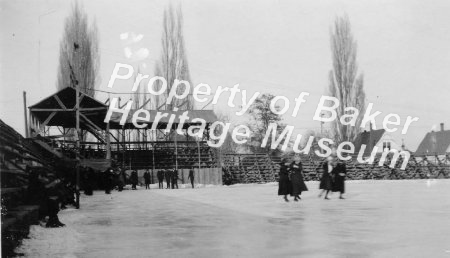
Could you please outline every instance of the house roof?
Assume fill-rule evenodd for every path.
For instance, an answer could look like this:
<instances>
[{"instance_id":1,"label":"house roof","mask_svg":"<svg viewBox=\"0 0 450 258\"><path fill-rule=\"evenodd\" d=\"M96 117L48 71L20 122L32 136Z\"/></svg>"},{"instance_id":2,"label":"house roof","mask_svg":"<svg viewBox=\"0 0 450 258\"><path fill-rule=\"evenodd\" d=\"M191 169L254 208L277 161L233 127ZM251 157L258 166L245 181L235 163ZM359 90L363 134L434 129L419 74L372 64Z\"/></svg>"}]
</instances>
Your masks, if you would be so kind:
<instances>
[{"instance_id":1,"label":"house roof","mask_svg":"<svg viewBox=\"0 0 450 258\"><path fill-rule=\"evenodd\" d=\"M383 129L380 129L376 130L366 131L359 133L354 142L355 148L355 153L359 153L362 144L366 144L366 148L364 152L364 156L366 156L370 155L374 147L382 137L385 132L385 130Z\"/></svg>"},{"instance_id":2,"label":"house roof","mask_svg":"<svg viewBox=\"0 0 450 258\"><path fill-rule=\"evenodd\" d=\"M450 146L450 130L442 130L440 131L427 133L417 149L415 153L416 155L437 154L445 154L448 149Z\"/></svg>"}]
</instances>

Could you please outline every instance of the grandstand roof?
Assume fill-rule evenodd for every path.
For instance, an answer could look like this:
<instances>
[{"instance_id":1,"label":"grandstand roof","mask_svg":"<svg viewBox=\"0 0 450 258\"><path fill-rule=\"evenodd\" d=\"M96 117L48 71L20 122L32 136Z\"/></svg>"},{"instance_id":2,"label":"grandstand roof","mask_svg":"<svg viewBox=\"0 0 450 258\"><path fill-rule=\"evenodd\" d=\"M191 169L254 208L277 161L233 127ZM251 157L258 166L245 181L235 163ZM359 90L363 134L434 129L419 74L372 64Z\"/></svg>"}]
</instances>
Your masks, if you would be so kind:
<instances>
[{"instance_id":1,"label":"grandstand roof","mask_svg":"<svg viewBox=\"0 0 450 258\"><path fill-rule=\"evenodd\" d=\"M76 98L76 90L71 87L67 87L29 107L32 116L38 120L42 124L49 126L62 126L66 128L74 128L76 121L76 112L75 108ZM103 121L107 111L108 106L92 97L80 92L80 112L84 117L80 119L80 124L81 128L85 127L85 121L84 116L94 124L100 128L104 128L106 127Z\"/></svg>"},{"instance_id":2,"label":"grandstand roof","mask_svg":"<svg viewBox=\"0 0 450 258\"><path fill-rule=\"evenodd\" d=\"M67 128L75 128L76 124L76 112L75 108L76 98L76 90L71 87L67 87L29 107L31 114L42 124L49 126L61 126ZM103 130L107 128L104 122L108 109L107 105L83 93L80 93L80 127L83 129L88 129L93 126ZM199 121L192 121L196 118L205 120L208 125L218 120L213 110L189 110L187 116L190 118L185 121L185 128L193 124L199 124ZM169 114L158 121L158 128L166 128L168 122L171 115L175 114L174 124L173 129L179 122L179 117L184 111L148 110L150 114L150 118L148 123L150 128L158 112ZM119 124L122 114L120 113L113 113L110 120L110 129L122 129L123 126ZM126 120L125 128L131 129L135 127L132 123L132 116L136 110L131 110Z\"/></svg>"}]
</instances>

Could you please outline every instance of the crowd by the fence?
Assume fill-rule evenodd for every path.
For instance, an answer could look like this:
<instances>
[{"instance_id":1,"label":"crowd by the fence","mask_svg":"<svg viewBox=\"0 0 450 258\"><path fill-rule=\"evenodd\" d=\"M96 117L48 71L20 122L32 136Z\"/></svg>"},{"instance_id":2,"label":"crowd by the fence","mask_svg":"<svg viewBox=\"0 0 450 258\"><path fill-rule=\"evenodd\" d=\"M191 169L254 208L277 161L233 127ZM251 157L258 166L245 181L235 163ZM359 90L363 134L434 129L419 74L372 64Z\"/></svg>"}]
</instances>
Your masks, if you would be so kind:
<instances>
[{"instance_id":1,"label":"crowd by the fence","mask_svg":"<svg viewBox=\"0 0 450 258\"><path fill-rule=\"evenodd\" d=\"M87 167L81 167L80 171L81 183L81 188L86 195L92 195L94 190L104 190L106 194L110 194L112 190L116 190L120 192L124 190L136 190L140 187L145 187L145 189L150 189L151 185L158 183L158 189L179 189L179 183L182 182L179 171L174 168L159 169L155 170L148 169L140 170L141 176L138 170L127 170L118 166L113 166L102 172L100 171L94 171L94 169ZM192 188L194 188L195 168L192 167L189 171L188 178ZM157 176L155 181L154 174Z\"/></svg>"}]
</instances>

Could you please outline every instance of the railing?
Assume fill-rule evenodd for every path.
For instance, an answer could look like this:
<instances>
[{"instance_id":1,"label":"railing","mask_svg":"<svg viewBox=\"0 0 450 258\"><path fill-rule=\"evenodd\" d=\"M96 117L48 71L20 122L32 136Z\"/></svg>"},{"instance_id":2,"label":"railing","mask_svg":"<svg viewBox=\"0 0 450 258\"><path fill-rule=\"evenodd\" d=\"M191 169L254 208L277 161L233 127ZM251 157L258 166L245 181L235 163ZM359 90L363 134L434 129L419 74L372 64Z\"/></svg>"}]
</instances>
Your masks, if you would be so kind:
<instances>
[{"instance_id":1,"label":"railing","mask_svg":"<svg viewBox=\"0 0 450 258\"><path fill-rule=\"evenodd\" d=\"M151 146L148 148L144 148L137 142L115 143L111 144L111 157L116 161L118 165L130 169L164 169L173 168L176 166L180 169L187 169L192 167L199 168L211 168L220 166L217 155L217 150L208 146L205 142L180 142L158 141L156 142L145 142L145 146ZM94 142L82 142L80 152L81 158L88 159L102 159L106 158L105 145ZM75 158L75 146L70 142L65 142L65 145L60 145L58 149L68 157Z\"/></svg>"}]
</instances>

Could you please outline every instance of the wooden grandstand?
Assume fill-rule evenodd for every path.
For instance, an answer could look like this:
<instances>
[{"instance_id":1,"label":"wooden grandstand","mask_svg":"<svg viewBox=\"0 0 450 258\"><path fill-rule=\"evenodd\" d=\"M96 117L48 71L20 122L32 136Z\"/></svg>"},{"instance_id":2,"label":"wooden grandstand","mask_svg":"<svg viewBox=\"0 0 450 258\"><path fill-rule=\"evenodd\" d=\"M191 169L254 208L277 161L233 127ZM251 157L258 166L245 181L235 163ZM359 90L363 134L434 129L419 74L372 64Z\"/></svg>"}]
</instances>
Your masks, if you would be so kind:
<instances>
[{"instance_id":1,"label":"wooden grandstand","mask_svg":"<svg viewBox=\"0 0 450 258\"><path fill-rule=\"evenodd\" d=\"M30 225L38 223L39 206L27 204L27 194L28 180L30 169L39 169L47 171L49 176L56 176L57 171L55 167L62 160L53 152L49 152L48 147L45 143L37 139L26 139L0 119L0 163L1 185L1 201L2 239L2 257L12 255L16 245L20 243L20 240L28 235ZM63 161L67 163L68 159Z\"/></svg>"},{"instance_id":2,"label":"wooden grandstand","mask_svg":"<svg viewBox=\"0 0 450 258\"><path fill-rule=\"evenodd\" d=\"M450 153L440 154L436 154L433 156L417 156L411 155L408 164L404 170L400 169L403 159L399 158L396 162L394 168L390 168L392 155L388 155L382 166L379 166L380 155L377 156L372 164L365 164L357 162L355 155L351 160L346 162L348 179L359 180L372 179L376 180L381 179L414 179L437 178L450 178ZM224 177L224 183L230 184L241 183L262 183L278 181L279 164L281 161L281 157L273 157L266 154L227 154L222 157ZM302 155L302 161L304 172L305 180L319 180L321 175L320 168L325 159L312 154L310 155Z\"/></svg>"},{"instance_id":3,"label":"wooden grandstand","mask_svg":"<svg viewBox=\"0 0 450 258\"><path fill-rule=\"evenodd\" d=\"M148 123L148 128L136 128L132 122L132 116L135 110L129 112L124 124L120 124L122 113L113 113L109 122L105 124L104 120L108 110L108 105L82 93L79 106L80 118L80 145L78 149L71 133L75 127L76 114L74 106L76 101L76 92L74 88L67 87L37 103L30 107L31 126L34 132L45 138L52 137L52 130L57 129L60 136L52 138L54 143L53 147L67 156L73 158L79 158L83 165L90 166L98 170L104 170L113 163L128 169L148 169L152 170L174 168L178 169L199 168L216 168L220 167L215 150L209 147L207 143L209 139L209 126L218 119L212 110L189 110L189 118L183 124L184 136L176 133L179 122L179 116L185 111L160 110L149 110L152 120L158 111L169 114L157 122L156 130L150 130L153 124L153 120ZM195 138L188 136L187 129L191 126L200 124L194 120L195 119L203 119L206 123L206 127L202 137ZM168 117L174 115L175 119L171 128L166 128L170 123Z\"/></svg>"}]
</instances>

